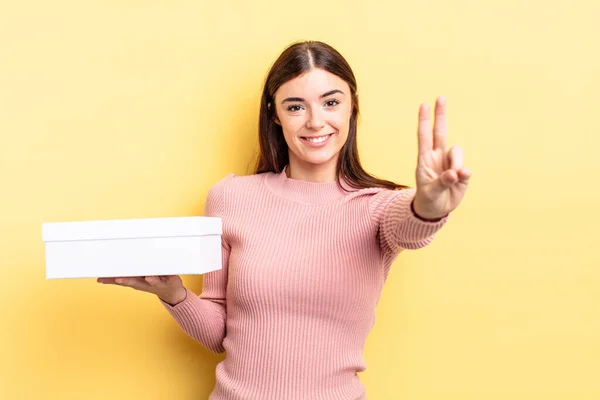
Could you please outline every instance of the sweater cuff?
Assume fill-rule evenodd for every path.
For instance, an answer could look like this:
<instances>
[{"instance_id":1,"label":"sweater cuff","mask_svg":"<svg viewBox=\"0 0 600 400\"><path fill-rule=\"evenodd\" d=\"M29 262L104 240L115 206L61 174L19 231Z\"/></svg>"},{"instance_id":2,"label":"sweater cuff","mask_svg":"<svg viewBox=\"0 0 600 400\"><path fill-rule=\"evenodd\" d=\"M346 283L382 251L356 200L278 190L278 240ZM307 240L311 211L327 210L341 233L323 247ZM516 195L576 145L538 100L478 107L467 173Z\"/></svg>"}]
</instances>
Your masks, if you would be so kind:
<instances>
[{"instance_id":1,"label":"sweater cuff","mask_svg":"<svg viewBox=\"0 0 600 400\"><path fill-rule=\"evenodd\" d=\"M412 196L409 201L408 208L409 210L406 217L406 229L412 232L413 239L420 240L427 238L436 233L446 224L449 218L450 214L448 214L440 218L433 220L423 218L416 214L413 207L414 201L414 196Z\"/></svg>"},{"instance_id":2,"label":"sweater cuff","mask_svg":"<svg viewBox=\"0 0 600 400\"><path fill-rule=\"evenodd\" d=\"M410 203L410 209L414 217L424 222L436 223L448 218L449 214L447 214L444 216L440 218L434 219L426 219L419 216L416 212L414 208L414 199L413 197Z\"/></svg>"},{"instance_id":3,"label":"sweater cuff","mask_svg":"<svg viewBox=\"0 0 600 400\"><path fill-rule=\"evenodd\" d=\"M417 216L411 209L411 204L415 195L406 195L407 192L401 193L396 196L386 208L385 215L381 227L381 234L383 241L388 245L389 249L396 250L400 248L411 249L416 249L421 248L427 245L433 240L434 236L446 223L449 217L449 214L438 220L425 220Z\"/></svg>"},{"instance_id":4,"label":"sweater cuff","mask_svg":"<svg viewBox=\"0 0 600 400\"><path fill-rule=\"evenodd\" d=\"M175 305L170 304L159 298L160 303L172 314L175 315L184 313L188 310L192 303L194 294L186 287L185 289L186 295L185 299L179 303Z\"/></svg>"}]
</instances>

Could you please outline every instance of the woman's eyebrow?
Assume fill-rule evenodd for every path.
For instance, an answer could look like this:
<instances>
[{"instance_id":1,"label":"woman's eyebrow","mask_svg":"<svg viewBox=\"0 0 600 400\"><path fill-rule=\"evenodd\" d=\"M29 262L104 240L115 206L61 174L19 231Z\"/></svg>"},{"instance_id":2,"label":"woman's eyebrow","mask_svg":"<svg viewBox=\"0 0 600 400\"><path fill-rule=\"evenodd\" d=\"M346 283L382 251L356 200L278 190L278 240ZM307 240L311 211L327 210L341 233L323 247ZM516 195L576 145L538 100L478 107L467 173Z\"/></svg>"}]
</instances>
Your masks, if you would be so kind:
<instances>
[{"instance_id":1,"label":"woman's eyebrow","mask_svg":"<svg viewBox=\"0 0 600 400\"><path fill-rule=\"evenodd\" d=\"M298 97L288 97L282 101L282 104L286 102L301 102L305 101L305 99ZM325 93L320 96L322 98L329 96L333 94L339 93L345 96L344 92L338 89L334 89Z\"/></svg>"}]
</instances>

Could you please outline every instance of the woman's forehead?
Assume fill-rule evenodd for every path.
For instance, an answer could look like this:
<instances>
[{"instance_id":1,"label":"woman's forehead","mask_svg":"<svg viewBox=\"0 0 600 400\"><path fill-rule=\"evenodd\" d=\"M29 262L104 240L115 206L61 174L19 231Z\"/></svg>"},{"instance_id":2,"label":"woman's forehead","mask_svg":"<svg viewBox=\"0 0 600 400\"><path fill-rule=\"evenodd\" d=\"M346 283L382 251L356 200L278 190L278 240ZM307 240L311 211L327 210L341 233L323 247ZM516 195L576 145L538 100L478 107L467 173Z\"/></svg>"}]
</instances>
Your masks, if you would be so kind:
<instances>
[{"instance_id":1,"label":"woman's forehead","mask_svg":"<svg viewBox=\"0 0 600 400\"><path fill-rule=\"evenodd\" d=\"M275 94L276 97L301 97L307 100L312 99L319 99L324 94L334 90L340 90L347 95L349 88L347 83L336 75L321 69L311 69L309 71L282 84Z\"/></svg>"}]
</instances>

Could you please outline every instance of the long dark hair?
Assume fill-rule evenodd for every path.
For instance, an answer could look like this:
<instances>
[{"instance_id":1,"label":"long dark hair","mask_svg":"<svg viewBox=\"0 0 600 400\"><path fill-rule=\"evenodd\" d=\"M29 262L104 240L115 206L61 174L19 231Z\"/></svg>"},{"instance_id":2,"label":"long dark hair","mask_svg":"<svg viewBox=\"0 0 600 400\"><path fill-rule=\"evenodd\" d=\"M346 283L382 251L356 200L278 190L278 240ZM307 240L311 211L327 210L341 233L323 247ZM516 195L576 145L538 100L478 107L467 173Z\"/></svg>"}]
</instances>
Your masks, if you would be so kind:
<instances>
[{"instance_id":1,"label":"long dark hair","mask_svg":"<svg viewBox=\"0 0 600 400\"><path fill-rule=\"evenodd\" d=\"M352 70L348 63L340 53L331 46L319 41L303 41L292 44L286 48L272 66L266 78L261 99L259 122L259 155L255 173L262 173L269 172L280 173L289 162L288 147L285 140L281 126L276 123L274 119L275 108L274 95L278 88L286 82L314 68L322 69L336 75L348 83L351 93L352 111L349 123L349 131L347 140L340 152L337 165L337 180L339 185L341 177L352 187L358 189L362 188L377 187L392 189L404 189L408 187L387 180L379 179L366 172L360 163L357 145L357 121L359 113L359 108L356 79Z\"/></svg>"}]
</instances>

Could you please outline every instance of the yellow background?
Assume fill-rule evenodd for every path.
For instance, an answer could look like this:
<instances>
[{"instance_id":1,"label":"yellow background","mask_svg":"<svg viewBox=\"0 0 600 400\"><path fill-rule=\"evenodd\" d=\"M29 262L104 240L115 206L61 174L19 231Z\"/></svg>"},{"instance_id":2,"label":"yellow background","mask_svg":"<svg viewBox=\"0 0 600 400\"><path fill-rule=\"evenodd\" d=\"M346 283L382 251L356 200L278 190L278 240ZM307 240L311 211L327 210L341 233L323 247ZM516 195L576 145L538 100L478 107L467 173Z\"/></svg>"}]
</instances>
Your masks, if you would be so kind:
<instances>
[{"instance_id":1,"label":"yellow background","mask_svg":"<svg viewBox=\"0 0 600 400\"><path fill-rule=\"evenodd\" d=\"M504 1L351 2L183 1L28 1L1 2L0 13L0 300L2 307L0 335L0 399L205 399L213 388L215 364L221 360L184 335L153 296L120 287L98 285L93 279L46 281L41 223L55 221L198 215L202 213L208 188L229 172L245 175L255 153L258 101L264 75L282 48L297 39L318 39L332 44L346 56L357 74L362 108L358 139L365 168L378 175L412 185L416 155L416 117L419 103L444 94L448 100L450 144L461 144L474 174L467 197L430 248L402 255L395 264L378 309L377 322L366 346L367 371L361 375L371 399L443 400L540 399L600 399L600 280L598 243L599 167L600 2ZM185 277L185 282L197 293L201 288L201 277Z\"/></svg>"}]
</instances>

